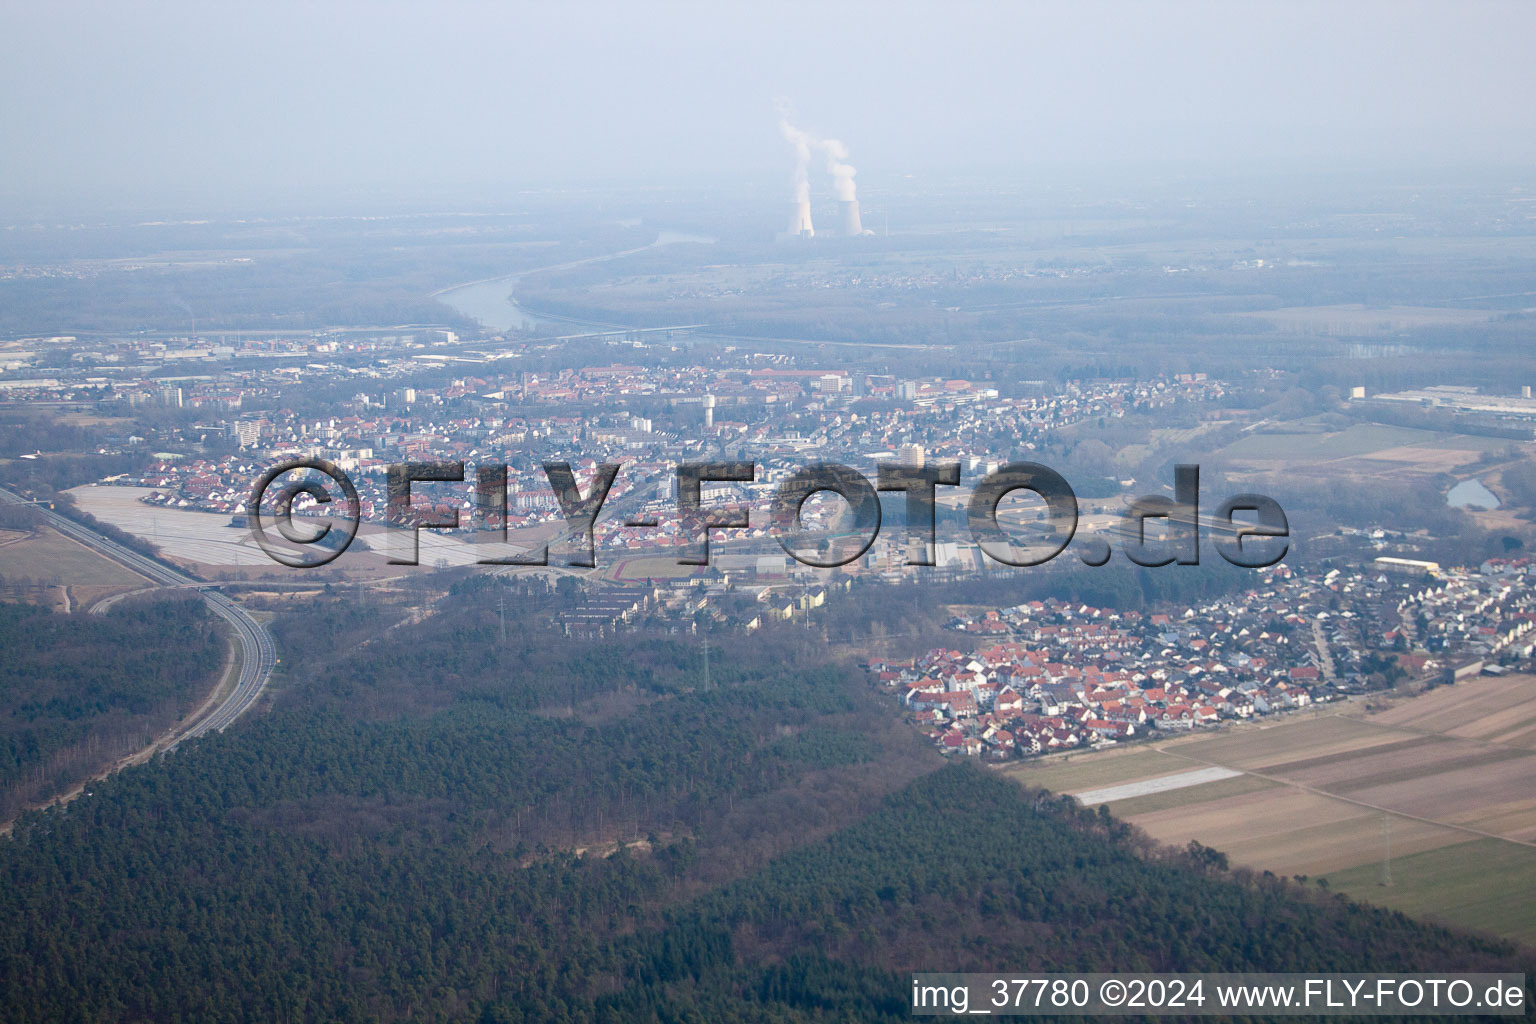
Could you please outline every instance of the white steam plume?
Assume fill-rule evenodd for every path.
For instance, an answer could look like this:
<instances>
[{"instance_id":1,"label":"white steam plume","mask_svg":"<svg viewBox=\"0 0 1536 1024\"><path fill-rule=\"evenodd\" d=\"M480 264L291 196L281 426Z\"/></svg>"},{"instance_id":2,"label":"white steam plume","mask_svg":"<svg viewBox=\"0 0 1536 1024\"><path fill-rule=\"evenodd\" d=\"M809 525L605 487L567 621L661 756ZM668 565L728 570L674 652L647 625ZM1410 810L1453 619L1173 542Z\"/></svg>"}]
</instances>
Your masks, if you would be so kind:
<instances>
[{"instance_id":1,"label":"white steam plume","mask_svg":"<svg viewBox=\"0 0 1536 1024\"><path fill-rule=\"evenodd\" d=\"M794 147L796 154L796 163L794 175L795 196L797 203L809 202L809 168L811 156L811 148L815 140L811 136L792 125L786 116L780 116L780 131L784 138Z\"/></svg>"},{"instance_id":2,"label":"white steam plume","mask_svg":"<svg viewBox=\"0 0 1536 1024\"><path fill-rule=\"evenodd\" d=\"M848 163L849 151L844 143L836 139L820 139L796 127L790 120L790 112L785 104L779 104L781 135L795 148L796 162L794 179L797 202L809 201L809 165L813 149L824 156L826 170L832 179L837 199L841 201L856 201L855 167Z\"/></svg>"},{"instance_id":3,"label":"white steam plume","mask_svg":"<svg viewBox=\"0 0 1536 1024\"><path fill-rule=\"evenodd\" d=\"M850 202L856 200L855 167L846 162L849 156L848 148L840 141L835 139L819 140L819 146L825 154L827 172L832 176L834 188L838 200Z\"/></svg>"}]
</instances>

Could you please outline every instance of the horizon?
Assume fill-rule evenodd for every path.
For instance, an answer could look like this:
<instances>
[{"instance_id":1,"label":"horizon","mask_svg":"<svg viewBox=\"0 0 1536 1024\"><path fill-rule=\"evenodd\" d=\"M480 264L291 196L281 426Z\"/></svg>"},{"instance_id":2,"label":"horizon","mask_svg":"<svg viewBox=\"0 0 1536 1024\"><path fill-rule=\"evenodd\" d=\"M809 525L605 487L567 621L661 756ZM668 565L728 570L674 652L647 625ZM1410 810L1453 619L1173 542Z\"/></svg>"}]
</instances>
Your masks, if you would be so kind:
<instances>
[{"instance_id":1,"label":"horizon","mask_svg":"<svg viewBox=\"0 0 1536 1024\"><path fill-rule=\"evenodd\" d=\"M1304 173L1349 167L1526 166L1536 163L1536 136L1526 98L1536 93L1536 70L1520 50L1536 30L1536 8L1516 4L1227 7L1187 2L1173 7L1094 6L1091 18L1034 5L1004 10L967 5L939 19L912 5L718 12L674 5L642 12L592 4L581 21L534 8L466 5L443 11L340 3L313 10L283 6L235 12L186 4L128 12L97 4L11 9L1 15L0 134L12 142L0 192L15 200L65 208L97 201L167 205L177 197L441 191L620 180L647 183L788 179L794 159L777 128L776 104L816 135L844 140L863 183L880 177L1049 172L1054 168L1274 166Z\"/></svg>"}]
</instances>

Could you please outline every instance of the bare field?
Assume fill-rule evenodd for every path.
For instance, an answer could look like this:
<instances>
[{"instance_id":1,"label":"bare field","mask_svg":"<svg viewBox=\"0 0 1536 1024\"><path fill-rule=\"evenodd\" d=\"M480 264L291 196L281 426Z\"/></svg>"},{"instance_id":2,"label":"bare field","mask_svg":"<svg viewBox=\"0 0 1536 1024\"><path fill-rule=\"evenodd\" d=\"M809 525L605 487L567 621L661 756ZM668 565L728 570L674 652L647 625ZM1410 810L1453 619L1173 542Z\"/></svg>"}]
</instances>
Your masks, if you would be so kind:
<instances>
[{"instance_id":1,"label":"bare field","mask_svg":"<svg viewBox=\"0 0 1536 1024\"><path fill-rule=\"evenodd\" d=\"M1396 703L1392 707L1370 716L1370 722L1399 728L1536 749L1536 737L1523 735L1536 727L1536 680L1529 676L1513 675L1499 678L1480 678L1473 682L1454 687L1441 687L1420 696ZM1512 743L1511 738L1518 738L1522 742Z\"/></svg>"},{"instance_id":2,"label":"bare field","mask_svg":"<svg viewBox=\"0 0 1536 1024\"><path fill-rule=\"evenodd\" d=\"M1237 467L1272 473L1306 467L1322 475L1367 478L1402 475L1405 471L1427 475L1456 472L1461 466L1491 453L1500 453L1520 442L1515 441L1376 424L1357 423L1341 431L1327 431L1314 422L1304 420L1277 424L1250 433L1218 452L1217 456Z\"/></svg>"},{"instance_id":3,"label":"bare field","mask_svg":"<svg viewBox=\"0 0 1536 1024\"><path fill-rule=\"evenodd\" d=\"M1407 306L1372 307L1361 304L1338 304L1322 306L1299 306L1241 313L1237 315L1266 321L1286 330L1319 335L1360 335L1393 332L1434 325L1467 325L1489 321L1498 314L1489 310L1437 307Z\"/></svg>"},{"instance_id":4,"label":"bare field","mask_svg":"<svg viewBox=\"0 0 1536 1024\"><path fill-rule=\"evenodd\" d=\"M1355 457L1358 461L1388 463L1383 469L1389 471L1401 469L1403 465L1419 468L1427 472L1452 472L1460 465L1478 460L1480 454L1474 451L1442 449L1416 446L1404 446L1386 449Z\"/></svg>"},{"instance_id":5,"label":"bare field","mask_svg":"<svg viewBox=\"0 0 1536 1024\"><path fill-rule=\"evenodd\" d=\"M1302 421L1255 430L1223 449L1221 454L1240 462L1252 460L1295 462L1312 462L1367 455L1374 452L1413 445L1421 445L1435 438L1435 434L1410 428L1363 424L1352 425L1345 430L1330 432Z\"/></svg>"},{"instance_id":6,"label":"bare field","mask_svg":"<svg viewBox=\"0 0 1536 1024\"><path fill-rule=\"evenodd\" d=\"M1237 725L1217 735L1195 734L1135 748L1018 766L1008 772L1022 782L1071 793L1154 780L1205 766L1242 772L1234 778L1108 801L1111 812L1132 822L1161 842L1182 846L1193 839L1227 853L1234 863L1284 874L1328 875L1360 898L1529 941L1536 932L1536 687L1533 677L1482 678L1397 701L1382 711L1325 711L1274 724ZM1495 850L1517 867L1508 877L1490 874L1484 858L1445 853ZM1395 883L1391 890L1372 891L1390 847Z\"/></svg>"},{"instance_id":7,"label":"bare field","mask_svg":"<svg viewBox=\"0 0 1536 1024\"><path fill-rule=\"evenodd\" d=\"M1399 813L1452 823L1466 822L1469 827L1487 831L1481 823L1489 807L1504 807L1523 798L1529 806L1536 808L1536 756L1512 760L1507 759L1494 763L1467 765L1442 772L1399 781L1384 782L1364 788L1331 786L1329 791L1347 794L1350 798ZM1511 835L1507 838L1524 840L1528 837ZM1498 816L1503 817L1508 811L1501 811Z\"/></svg>"},{"instance_id":8,"label":"bare field","mask_svg":"<svg viewBox=\"0 0 1536 1024\"><path fill-rule=\"evenodd\" d=\"M125 567L50 529L44 528L31 536L0 546L0 577L23 579L66 586L87 585L114 587L145 585L148 581Z\"/></svg>"},{"instance_id":9,"label":"bare field","mask_svg":"<svg viewBox=\"0 0 1536 1024\"><path fill-rule=\"evenodd\" d=\"M1239 727L1219 736L1209 737L1199 733L1163 745L1182 755L1247 770L1260 770L1305 759L1334 758L1368 748L1387 745L1414 738L1412 733L1371 728L1354 719L1337 714L1321 713L1272 724Z\"/></svg>"},{"instance_id":10,"label":"bare field","mask_svg":"<svg viewBox=\"0 0 1536 1024\"><path fill-rule=\"evenodd\" d=\"M1294 763L1269 767L1265 773L1300 785L1353 796L1377 791L1382 787L1395 784L1427 782L1463 771L1480 771L1486 783L1503 771L1507 760L1525 761L1529 771L1531 756L1512 749L1482 748L1463 743L1427 738L1342 755L1333 764L1321 759L1310 759L1295 768Z\"/></svg>"},{"instance_id":11,"label":"bare field","mask_svg":"<svg viewBox=\"0 0 1536 1024\"><path fill-rule=\"evenodd\" d=\"M1127 818L1180 807L1208 803L1218 800L1276 788L1281 785L1252 775L1240 774L1231 778L1125 799L1108 801L1109 810L1118 817Z\"/></svg>"},{"instance_id":12,"label":"bare field","mask_svg":"<svg viewBox=\"0 0 1536 1024\"><path fill-rule=\"evenodd\" d=\"M58 416L59 421L69 425L85 427L131 427L134 421L131 417L106 416L84 411L67 411Z\"/></svg>"},{"instance_id":13,"label":"bare field","mask_svg":"<svg viewBox=\"0 0 1536 1024\"><path fill-rule=\"evenodd\" d=\"M294 570L272 560L261 549L248 529L231 526L231 516L216 513L162 508L145 504L137 499L151 491L147 487L85 486L71 490L78 506L98 519L154 544L164 556L188 566L206 578L292 579ZM477 564L481 559L519 555L559 530L555 523L509 532L507 544L478 544L453 531L423 530L418 533L417 567L389 564L388 557L409 554L409 537L366 523L358 530L358 543L329 565L305 571L307 581L325 583L357 578L397 577L443 564L456 567Z\"/></svg>"},{"instance_id":14,"label":"bare field","mask_svg":"<svg viewBox=\"0 0 1536 1024\"><path fill-rule=\"evenodd\" d=\"M1314 793L1278 786L1271 789L1131 816L1130 820L1160 841L1180 846L1193 839L1228 853L1232 862L1286 874L1316 874L1379 860L1384 849L1383 815ZM1468 834L1419 821L1394 819L1391 826L1391 841L1394 851L1417 852L1466 841Z\"/></svg>"},{"instance_id":15,"label":"bare field","mask_svg":"<svg viewBox=\"0 0 1536 1024\"><path fill-rule=\"evenodd\" d=\"M1487 802L1460 812L1447 815L1445 820L1454 824L1471 826L1485 832L1536 843L1536 809L1528 797L1523 794L1512 800Z\"/></svg>"}]
</instances>

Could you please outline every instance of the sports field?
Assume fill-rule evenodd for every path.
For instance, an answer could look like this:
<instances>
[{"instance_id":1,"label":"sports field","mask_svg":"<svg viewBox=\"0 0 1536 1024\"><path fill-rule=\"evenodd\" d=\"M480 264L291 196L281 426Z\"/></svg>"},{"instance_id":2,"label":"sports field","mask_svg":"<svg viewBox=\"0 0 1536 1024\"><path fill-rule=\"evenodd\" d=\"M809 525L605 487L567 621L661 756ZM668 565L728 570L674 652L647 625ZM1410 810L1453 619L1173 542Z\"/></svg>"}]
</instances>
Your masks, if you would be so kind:
<instances>
[{"instance_id":1,"label":"sports field","mask_svg":"<svg viewBox=\"0 0 1536 1024\"><path fill-rule=\"evenodd\" d=\"M1163 843L1183 845L1193 839L1228 853L1232 862L1285 875L1325 876L1330 885L1360 898L1536 944L1536 679L1526 676L1480 679L1403 700L1369 715L1359 705L1165 740L1125 749L1024 763L1011 771L1021 781L1101 802ZM1393 885L1378 885L1389 862ZM1190 774L1201 769L1223 770L1208 776Z\"/></svg>"},{"instance_id":2,"label":"sports field","mask_svg":"<svg viewBox=\"0 0 1536 1024\"><path fill-rule=\"evenodd\" d=\"M678 564L676 552L670 554L621 557L601 569L601 574L614 580L627 581L665 580L686 578L697 572L696 567ZM599 555L599 564L602 565L603 555Z\"/></svg>"}]
</instances>

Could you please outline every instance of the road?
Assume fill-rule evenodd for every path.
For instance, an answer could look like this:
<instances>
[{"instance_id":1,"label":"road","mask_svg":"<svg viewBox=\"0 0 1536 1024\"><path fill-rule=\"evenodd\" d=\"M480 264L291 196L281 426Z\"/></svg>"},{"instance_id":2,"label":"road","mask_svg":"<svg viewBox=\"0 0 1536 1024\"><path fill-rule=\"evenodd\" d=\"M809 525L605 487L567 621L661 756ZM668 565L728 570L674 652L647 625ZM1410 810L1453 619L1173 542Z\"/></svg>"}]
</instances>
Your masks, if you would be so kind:
<instances>
[{"instance_id":1,"label":"road","mask_svg":"<svg viewBox=\"0 0 1536 1024\"><path fill-rule=\"evenodd\" d=\"M226 728L255 703L264 689L276 664L275 643L266 628L235 602L211 586L134 551L44 506L32 504L48 526L143 575L160 587L197 588L212 612L228 623L239 643L241 656L239 677L230 693L206 714L181 731L163 749L170 750L185 740ZM26 498L0 487L0 503L31 504Z\"/></svg>"},{"instance_id":2,"label":"road","mask_svg":"<svg viewBox=\"0 0 1536 1024\"><path fill-rule=\"evenodd\" d=\"M1320 620L1313 618L1311 628L1313 639L1319 658L1319 669L1325 682L1332 683L1336 678L1336 670L1329 644Z\"/></svg>"}]
</instances>

